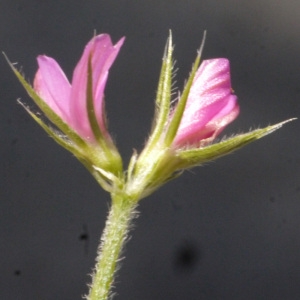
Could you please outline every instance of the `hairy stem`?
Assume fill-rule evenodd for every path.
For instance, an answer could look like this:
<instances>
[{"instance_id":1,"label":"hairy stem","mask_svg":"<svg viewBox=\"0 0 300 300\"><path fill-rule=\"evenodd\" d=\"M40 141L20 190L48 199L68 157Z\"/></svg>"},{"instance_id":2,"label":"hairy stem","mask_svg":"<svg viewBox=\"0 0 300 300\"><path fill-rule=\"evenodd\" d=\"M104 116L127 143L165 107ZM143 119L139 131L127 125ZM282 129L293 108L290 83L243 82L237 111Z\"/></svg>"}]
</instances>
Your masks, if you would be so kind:
<instances>
[{"instance_id":1,"label":"hairy stem","mask_svg":"<svg viewBox=\"0 0 300 300\"><path fill-rule=\"evenodd\" d=\"M136 205L136 202L123 195L117 194L119 195L112 195L112 204L106 224L98 251L98 256L92 282L87 300L107 300L110 295L115 273L117 270L117 264L123 247L127 237L128 232L130 228L131 220L133 219Z\"/></svg>"}]
</instances>

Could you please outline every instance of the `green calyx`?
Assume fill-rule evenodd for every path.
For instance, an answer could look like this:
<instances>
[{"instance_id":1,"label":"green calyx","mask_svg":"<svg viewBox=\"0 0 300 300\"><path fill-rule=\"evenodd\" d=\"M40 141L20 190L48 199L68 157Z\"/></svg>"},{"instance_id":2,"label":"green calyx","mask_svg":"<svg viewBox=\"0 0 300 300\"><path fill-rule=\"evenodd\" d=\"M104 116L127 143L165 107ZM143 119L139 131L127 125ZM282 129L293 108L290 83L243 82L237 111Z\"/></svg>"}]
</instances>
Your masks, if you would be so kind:
<instances>
[{"instance_id":1,"label":"green calyx","mask_svg":"<svg viewBox=\"0 0 300 300\"><path fill-rule=\"evenodd\" d=\"M153 124L152 132L144 149L140 155L134 153L129 164L125 188L127 193L131 195L136 199L140 199L147 196L157 189L166 182L177 177L185 170L202 164L233 152L254 141L263 137L280 128L286 123L295 119L289 120L247 133L238 135L225 140L202 147L194 148L177 148L172 145L182 118L193 81L199 66L206 35L205 31L203 39L191 72L183 91L173 112L171 106L172 72L172 56L173 50L171 33L168 40L163 58L157 93L155 117Z\"/></svg>"},{"instance_id":2,"label":"green calyx","mask_svg":"<svg viewBox=\"0 0 300 300\"><path fill-rule=\"evenodd\" d=\"M136 171L129 181L129 190L134 194L139 194L140 198L146 197L165 183L179 176L184 170L192 168L226 155L235 151L279 129L285 124L296 119L290 119L283 122L260 129L255 130L244 134L241 134L201 148L183 149L177 149L175 150L167 147L155 150L150 152L147 157L147 160L140 162L144 168L140 167L139 172Z\"/></svg>"},{"instance_id":3,"label":"green calyx","mask_svg":"<svg viewBox=\"0 0 300 300\"><path fill-rule=\"evenodd\" d=\"M204 32L203 39L191 72L182 94L179 98L174 111L171 106L173 67L173 60L172 56L173 52L172 36L171 31L165 48L159 80L155 105L156 107L152 131L144 149L139 156L135 153L132 157L127 174L129 190L134 193L140 193L140 197L145 197L167 181L178 176L181 171L177 172L176 166L180 161L171 145L176 135L186 104L188 97L195 75L200 63L200 59L206 36L206 32Z\"/></svg>"}]
</instances>

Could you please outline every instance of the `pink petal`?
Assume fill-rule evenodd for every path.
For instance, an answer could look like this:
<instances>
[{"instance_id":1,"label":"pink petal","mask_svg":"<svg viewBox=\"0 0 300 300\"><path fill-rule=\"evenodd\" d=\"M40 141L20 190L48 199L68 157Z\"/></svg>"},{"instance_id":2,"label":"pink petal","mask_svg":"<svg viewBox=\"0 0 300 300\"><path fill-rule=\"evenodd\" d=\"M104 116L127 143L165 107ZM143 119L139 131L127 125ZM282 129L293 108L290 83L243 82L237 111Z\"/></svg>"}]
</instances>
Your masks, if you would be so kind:
<instances>
[{"instance_id":1,"label":"pink petal","mask_svg":"<svg viewBox=\"0 0 300 300\"><path fill-rule=\"evenodd\" d=\"M57 62L53 59L49 57L40 55L37 59L39 67L35 77L33 86L38 95L47 103L49 107L67 123L69 122L69 100L71 88L70 84L64 73L61 69Z\"/></svg>"},{"instance_id":2,"label":"pink petal","mask_svg":"<svg viewBox=\"0 0 300 300\"><path fill-rule=\"evenodd\" d=\"M189 94L185 110L175 139L174 144L178 146L193 144L199 144L203 139L214 138L221 132L226 125L235 119L238 114L237 96L232 95L230 76L229 60L221 58L203 61L197 72Z\"/></svg>"},{"instance_id":3,"label":"pink petal","mask_svg":"<svg viewBox=\"0 0 300 300\"><path fill-rule=\"evenodd\" d=\"M237 102L237 96L235 95L231 95L228 97L228 101L226 105L211 121L206 124L206 128L208 126L212 126L213 123L217 131L218 129L218 133L238 116L239 112L239 106Z\"/></svg>"},{"instance_id":4,"label":"pink petal","mask_svg":"<svg viewBox=\"0 0 300 300\"><path fill-rule=\"evenodd\" d=\"M210 121L203 127L200 132L196 131L189 135L189 144L198 144L198 146L203 146L208 143L212 142L225 128L231 122L238 116L239 112L239 107L237 103L237 98L235 95L231 95L226 106Z\"/></svg>"},{"instance_id":5,"label":"pink petal","mask_svg":"<svg viewBox=\"0 0 300 300\"><path fill-rule=\"evenodd\" d=\"M88 43L79 62L76 67L73 74L70 107L73 125L79 133L87 138L94 139L88 118L86 93L87 77L88 65L90 56L92 60L93 95L95 112L99 126L102 131L102 133L108 135L104 124L103 111L103 95L109 69L114 61L122 45L124 38L119 41L115 46L112 43L109 35L103 34L95 37Z\"/></svg>"}]
</instances>

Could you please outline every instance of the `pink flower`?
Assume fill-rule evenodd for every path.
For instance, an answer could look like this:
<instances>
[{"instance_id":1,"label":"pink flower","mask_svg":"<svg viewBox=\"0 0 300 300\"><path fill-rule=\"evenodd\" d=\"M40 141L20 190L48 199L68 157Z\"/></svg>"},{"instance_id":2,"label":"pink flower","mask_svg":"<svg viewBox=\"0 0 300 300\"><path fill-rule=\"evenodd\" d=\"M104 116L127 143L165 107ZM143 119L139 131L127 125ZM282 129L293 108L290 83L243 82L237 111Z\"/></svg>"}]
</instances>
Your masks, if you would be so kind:
<instances>
[{"instance_id":1,"label":"pink flower","mask_svg":"<svg viewBox=\"0 0 300 300\"><path fill-rule=\"evenodd\" d=\"M34 88L36 92L51 109L71 128L79 135L86 140L93 142L95 138L88 114L87 105L88 66L91 62L92 78L92 96L95 116L100 130L105 137L109 137L105 124L104 97L104 90L110 67L114 61L123 43L124 37L115 45L113 45L109 35L105 34L101 34L92 38L85 48L83 54L74 71L71 85L66 76L56 61L53 59L44 55L38 56L37 60L39 67L34 80Z\"/></svg>"},{"instance_id":2,"label":"pink flower","mask_svg":"<svg viewBox=\"0 0 300 300\"><path fill-rule=\"evenodd\" d=\"M172 144L176 147L191 146L203 146L210 142L231 122L239 115L239 107L237 103L237 98L233 93L231 86L229 60L222 58L216 59L204 60L197 71L191 87L184 112L175 138Z\"/></svg>"}]
</instances>

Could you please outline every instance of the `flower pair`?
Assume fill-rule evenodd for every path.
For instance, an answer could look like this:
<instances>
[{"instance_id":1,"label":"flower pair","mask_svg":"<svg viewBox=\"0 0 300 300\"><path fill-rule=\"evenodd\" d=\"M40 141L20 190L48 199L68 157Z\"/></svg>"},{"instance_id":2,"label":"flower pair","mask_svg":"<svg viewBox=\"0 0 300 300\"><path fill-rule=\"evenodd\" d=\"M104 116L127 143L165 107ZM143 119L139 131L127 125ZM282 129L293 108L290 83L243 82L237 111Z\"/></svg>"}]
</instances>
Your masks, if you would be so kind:
<instances>
[{"instance_id":1,"label":"flower pair","mask_svg":"<svg viewBox=\"0 0 300 300\"><path fill-rule=\"evenodd\" d=\"M226 154L281 127L282 123L225 140L218 143L212 143L225 127L236 118L239 112L239 107L231 86L229 60L222 58L204 60L200 65L200 56L204 43L204 39L182 94L178 96L177 103L173 107L171 98L172 90L172 70L173 62L172 58L173 48L171 36L168 41L163 61L157 93L156 110L153 129L148 141L142 153L133 155L127 172L123 173L122 160L108 132L105 119L104 96L104 91L109 71L124 41L124 37L113 46L109 35L103 34L92 38L85 48L83 53L75 69L71 84L55 60L44 55L37 57L39 67L35 77L33 87L28 84L17 70L11 65L15 73L31 97L50 122L46 123L38 114L32 112L28 107L24 106L30 114L57 142L75 155L88 169L105 189L111 192L117 189L127 189L128 194L134 194L133 198L141 198L149 194L163 183L172 178L180 171Z\"/></svg>"}]
</instances>

